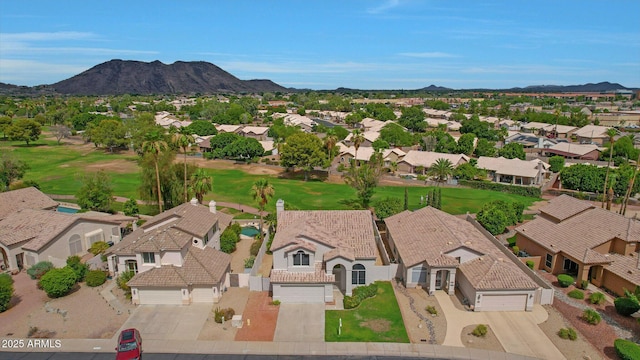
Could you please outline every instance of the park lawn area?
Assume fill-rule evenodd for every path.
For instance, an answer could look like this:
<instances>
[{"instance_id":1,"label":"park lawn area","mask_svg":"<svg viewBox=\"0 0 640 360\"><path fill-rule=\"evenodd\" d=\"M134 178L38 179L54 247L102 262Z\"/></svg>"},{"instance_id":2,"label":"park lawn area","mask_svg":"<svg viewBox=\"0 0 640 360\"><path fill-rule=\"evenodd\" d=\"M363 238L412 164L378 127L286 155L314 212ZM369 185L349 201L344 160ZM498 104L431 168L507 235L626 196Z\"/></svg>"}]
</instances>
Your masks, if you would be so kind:
<instances>
[{"instance_id":1,"label":"park lawn area","mask_svg":"<svg viewBox=\"0 0 640 360\"><path fill-rule=\"evenodd\" d=\"M329 310L325 312L325 341L342 342L385 342L410 343L398 304L390 282L379 281L378 286L378 292L375 297L366 299L355 309L343 310ZM342 319L342 332L338 335L339 320Z\"/></svg>"}]
</instances>

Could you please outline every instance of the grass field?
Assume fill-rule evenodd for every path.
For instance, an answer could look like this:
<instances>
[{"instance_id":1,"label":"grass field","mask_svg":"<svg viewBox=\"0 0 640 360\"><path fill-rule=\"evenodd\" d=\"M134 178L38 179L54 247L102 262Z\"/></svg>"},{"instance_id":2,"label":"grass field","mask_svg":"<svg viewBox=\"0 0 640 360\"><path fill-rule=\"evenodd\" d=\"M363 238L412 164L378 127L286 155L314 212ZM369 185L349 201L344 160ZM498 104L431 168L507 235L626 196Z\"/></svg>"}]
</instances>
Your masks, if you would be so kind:
<instances>
[{"instance_id":1,"label":"grass field","mask_svg":"<svg viewBox=\"0 0 640 360\"><path fill-rule=\"evenodd\" d=\"M116 196L139 198L138 191L140 178L136 155L110 154L89 146L59 145L54 141L41 140L27 147L23 143L0 141L0 152L10 152L29 164L30 168L25 175L24 180L33 180L39 183L43 192L53 194L75 194L81 185L81 176L84 172L105 169L110 175ZM275 189L275 197L268 205L266 211L271 212L275 210L275 199L282 198L291 208L304 209L351 209L356 199L355 190L344 184L331 183L315 180L306 182L299 180L281 178L276 176L266 176ZM238 169L228 169L222 170L206 169L213 178L213 192L204 197L206 201L213 199L220 202L240 203L255 207L257 203L251 198L250 190L254 181L266 175L252 175ZM493 200L519 201L527 207L538 199L491 191L462 188L450 188L442 187L442 206L444 211L454 214L476 213L484 203ZM423 186L408 186L409 208L414 209L421 207L420 200L421 195L426 195L431 188ZM404 187L392 186L380 186L375 191L373 202L378 199L390 196L404 199Z\"/></svg>"},{"instance_id":2,"label":"grass field","mask_svg":"<svg viewBox=\"0 0 640 360\"><path fill-rule=\"evenodd\" d=\"M363 300L357 308L348 310L330 310L325 312L325 341L344 342L385 342L408 343L409 340L395 295L390 282L378 282L378 293L375 297ZM342 322L342 333L338 336L338 330L340 318Z\"/></svg>"}]
</instances>

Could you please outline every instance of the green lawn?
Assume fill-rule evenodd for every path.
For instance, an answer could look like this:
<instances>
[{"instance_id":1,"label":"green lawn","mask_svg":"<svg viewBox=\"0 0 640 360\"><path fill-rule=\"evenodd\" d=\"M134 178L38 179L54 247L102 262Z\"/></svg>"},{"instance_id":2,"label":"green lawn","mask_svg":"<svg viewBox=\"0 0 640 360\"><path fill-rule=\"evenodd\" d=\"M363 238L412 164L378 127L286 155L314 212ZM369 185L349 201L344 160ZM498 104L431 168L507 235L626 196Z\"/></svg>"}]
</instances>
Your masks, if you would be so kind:
<instances>
[{"instance_id":1,"label":"green lawn","mask_svg":"<svg viewBox=\"0 0 640 360\"><path fill-rule=\"evenodd\" d=\"M378 282L378 292L375 297L364 300L357 308L349 310L330 310L325 312L325 341L356 342L385 342L410 343L404 324L401 313L390 282ZM342 332L338 335L339 320L342 319Z\"/></svg>"},{"instance_id":2,"label":"green lawn","mask_svg":"<svg viewBox=\"0 0 640 360\"><path fill-rule=\"evenodd\" d=\"M10 152L29 164L30 168L25 175L25 180L33 180L39 183L43 192L54 194L75 194L81 185L80 176L89 168L96 170L102 165L119 161L118 173L108 169L115 193L118 196L139 198L138 191L140 176L135 156L118 154L110 154L102 150L82 151L77 147L66 145L59 145L54 141L41 140L28 147L18 142L0 141L0 152ZM275 212L275 199L282 198L291 208L304 209L352 209L351 204L356 201L356 191L347 185L323 182L318 180L305 181L268 176L275 190L275 197L267 206L267 212ZM206 202L212 199L217 201L239 203L257 207L251 196L250 190L254 182L265 175L250 175L241 170L220 170L206 169L213 178L213 192L205 197ZM527 207L538 199L485 190L442 187L442 203L444 211L454 214L476 213L483 204L491 200L521 201ZM432 188L418 185L408 187L409 201L409 209L421 208L420 196L425 195ZM376 189L373 201L389 196L404 199L404 187L382 186Z\"/></svg>"}]
</instances>

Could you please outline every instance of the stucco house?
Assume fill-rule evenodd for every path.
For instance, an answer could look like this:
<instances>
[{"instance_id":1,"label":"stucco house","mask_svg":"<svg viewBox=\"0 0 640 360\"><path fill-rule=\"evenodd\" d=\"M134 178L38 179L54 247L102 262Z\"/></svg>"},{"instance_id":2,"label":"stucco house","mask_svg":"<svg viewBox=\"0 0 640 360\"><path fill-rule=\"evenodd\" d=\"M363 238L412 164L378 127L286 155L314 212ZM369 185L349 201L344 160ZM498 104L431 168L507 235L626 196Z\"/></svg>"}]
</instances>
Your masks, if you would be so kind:
<instances>
[{"instance_id":1,"label":"stucco house","mask_svg":"<svg viewBox=\"0 0 640 360\"><path fill-rule=\"evenodd\" d=\"M430 295L442 290L453 296L457 288L475 311L532 311L534 303L540 302L540 295L536 293L539 286L522 268L523 264L518 264L509 257L502 246L491 241L489 237L468 220L449 214L431 207L425 207L415 211L405 211L385 219L389 248L399 265L397 276L409 287L422 286Z\"/></svg>"},{"instance_id":2,"label":"stucco house","mask_svg":"<svg viewBox=\"0 0 640 360\"><path fill-rule=\"evenodd\" d=\"M469 157L463 154L449 154L425 151L411 150L406 153L406 154L398 163L398 172L403 173L416 173L416 168L420 166L425 170L431 167L438 159L446 159L450 161L454 168L463 163L467 163L469 161Z\"/></svg>"},{"instance_id":3,"label":"stucco house","mask_svg":"<svg viewBox=\"0 0 640 360\"><path fill-rule=\"evenodd\" d=\"M220 233L231 224L232 216L217 211L215 201L210 202L209 208L199 205L194 198L190 203L185 203L155 216L107 251L109 270L115 277L125 271L132 271L137 274L127 283L131 288L132 300L133 304L189 304L194 302L211 303L219 301L225 288L230 268L231 256L220 251Z\"/></svg>"},{"instance_id":4,"label":"stucco house","mask_svg":"<svg viewBox=\"0 0 640 360\"><path fill-rule=\"evenodd\" d=\"M607 142L609 138L606 134L606 131L611 128L609 127L594 125L587 125L573 132L576 137L576 142L583 144L590 144L603 145Z\"/></svg>"},{"instance_id":5,"label":"stucco house","mask_svg":"<svg viewBox=\"0 0 640 360\"><path fill-rule=\"evenodd\" d=\"M509 159L502 157L478 157L476 168L487 170L487 174L490 180L495 182L515 185L536 186L541 186L546 178L548 178L550 165L538 159L528 161L519 159Z\"/></svg>"},{"instance_id":6,"label":"stucco house","mask_svg":"<svg viewBox=\"0 0 640 360\"><path fill-rule=\"evenodd\" d=\"M284 201L278 200L276 205L278 222L276 233L271 246L273 257L273 266L270 276L274 301L278 300L284 303L322 303L334 301L334 291L339 291L346 295L351 295L354 287L366 285L378 280L391 280L390 267L384 264L381 255L384 249L371 212L366 210L338 210L284 211Z\"/></svg>"},{"instance_id":7,"label":"stucco house","mask_svg":"<svg viewBox=\"0 0 640 360\"><path fill-rule=\"evenodd\" d=\"M267 139L269 127L251 126L244 126L240 131L240 135L245 137L252 138L253 138L259 141L263 141Z\"/></svg>"},{"instance_id":8,"label":"stucco house","mask_svg":"<svg viewBox=\"0 0 640 360\"><path fill-rule=\"evenodd\" d=\"M640 257L638 253L640 237L640 222L601 208L589 202L576 199L566 195L562 195L549 201L548 205L542 207L537 218L516 228L516 244L522 250L533 256L540 257L539 268L554 274L568 273L576 275L577 284L586 279L595 285L609 290L623 296L625 288L631 291L640 285Z\"/></svg>"},{"instance_id":9,"label":"stucco house","mask_svg":"<svg viewBox=\"0 0 640 360\"><path fill-rule=\"evenodd\" d=\"M597 160L598 160L601 150L597 145L589 144L580 144L576 143L560 142L544 150L544 154L548 156L561 156L568 159Z\"/></svg>"}]
</instances>

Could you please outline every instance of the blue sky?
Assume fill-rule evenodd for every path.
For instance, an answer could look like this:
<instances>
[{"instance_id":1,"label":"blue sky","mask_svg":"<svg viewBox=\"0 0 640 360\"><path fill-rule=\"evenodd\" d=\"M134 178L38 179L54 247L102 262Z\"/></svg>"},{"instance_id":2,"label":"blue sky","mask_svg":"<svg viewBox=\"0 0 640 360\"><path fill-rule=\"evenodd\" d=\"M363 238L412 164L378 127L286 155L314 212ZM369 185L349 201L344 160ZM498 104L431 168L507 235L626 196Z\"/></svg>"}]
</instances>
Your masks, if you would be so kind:
<instances>
[{"instance_id":1,"label":"blue sky","mask_svg":"<svg viewBox=\"0 0 640 360\"><path fill-rule=\"evenodd\" d=\"M309 0L131 1L0 0L0 82L22 85L51 84L68 78L103 62L113 59L148 61L159 60L167 64L177 61L205 61L214 63L242 80L265 78L287 87L322 89L342 87L365 89L418 89L432 84L453 88L505 88L547 84L570 85L605 81L616 82L628 87L640 87L640 1L558 0L516 1L340 0Z\"/></svg>"}]
</instances>

